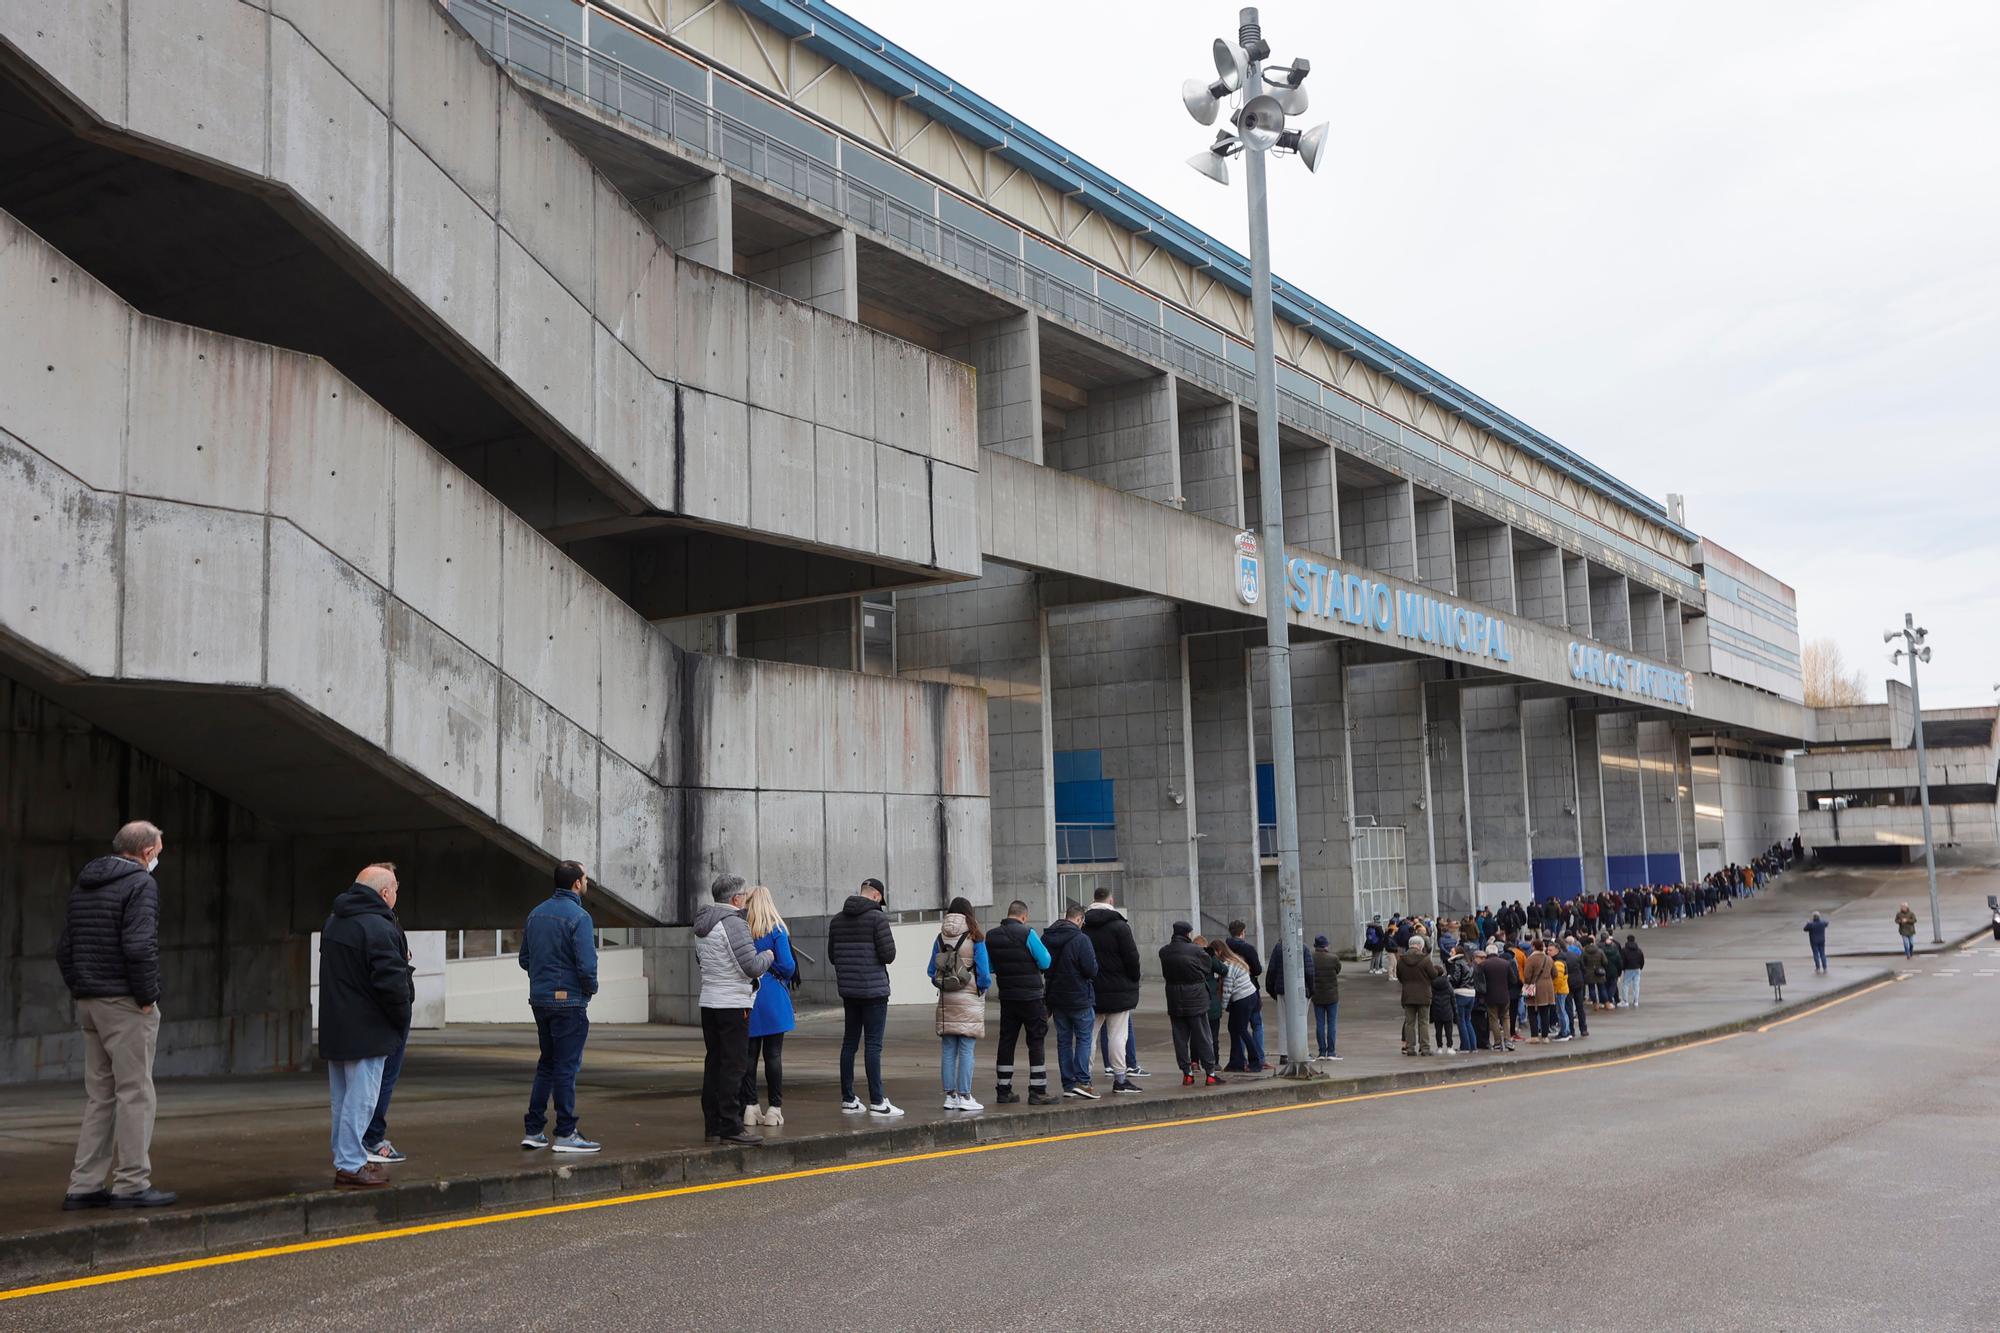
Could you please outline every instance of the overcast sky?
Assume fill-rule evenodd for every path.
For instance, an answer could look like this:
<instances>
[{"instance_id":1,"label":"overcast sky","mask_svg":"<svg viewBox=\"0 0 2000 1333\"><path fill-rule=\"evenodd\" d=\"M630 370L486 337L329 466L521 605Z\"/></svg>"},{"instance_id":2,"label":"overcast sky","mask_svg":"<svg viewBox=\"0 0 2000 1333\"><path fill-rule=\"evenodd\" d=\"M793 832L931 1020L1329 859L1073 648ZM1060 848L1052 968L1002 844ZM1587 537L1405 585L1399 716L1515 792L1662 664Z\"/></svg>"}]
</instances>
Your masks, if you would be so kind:
<instances>
[{"instance_id":1,"label":"overcast sky","mask_svg":"<svg viewBox=\"0 0 2000 1333\"><path fill-rule=\"evenodd\" d=\"M1914 610L1937 652L1925 678L1927 706L1990 704L2000 673L2000 541L1992 521L2000 464L2000 5L1893 0L1615 5L1596 3L1284 3L1262 13L1278 58L1311 57L1313 108L1299 123L1333 122L1333 146L1317 175L1280 160L1273 175L1274 268L1347 315L1653 496L1685 492L1690 524L1795 587L1805 635L1833 635L1879 699L1890 667L1880 633ZM1239 250L1246 246L1241 190L1216 187L1181 164L1211 136L1179 108L1180 79L1209 72L1208 43L1235 28L1231 4L910 0L846 0L847 12Z\"/></svg>"}]
</instances>

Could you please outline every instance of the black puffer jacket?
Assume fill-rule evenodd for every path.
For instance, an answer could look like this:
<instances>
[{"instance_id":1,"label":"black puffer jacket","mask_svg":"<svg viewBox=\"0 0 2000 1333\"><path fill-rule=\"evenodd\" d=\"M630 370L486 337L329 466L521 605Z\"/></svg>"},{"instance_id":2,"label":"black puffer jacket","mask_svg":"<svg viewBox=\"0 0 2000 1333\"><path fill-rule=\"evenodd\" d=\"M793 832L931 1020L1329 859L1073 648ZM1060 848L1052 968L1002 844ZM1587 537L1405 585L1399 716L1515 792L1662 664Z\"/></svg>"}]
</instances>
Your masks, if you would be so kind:
<instances>
[{"instance_id":1,"label":"black puffer jacket","mask_svg":"<svg viewBox=\"0 0 2000 1333\"><path fill-rule=\"evenodd\" d=\"M341 892L322 928L320 948L319 1047L322 1060L348 1061L392 1055L410 1028L413 1000L413 981L406 940L392 910L375 890L356 882Z\"/></svg>"},{"instance_id":2,"label":"black puffer jacket","mask_svg":"<svg viewBox=\"0 0 2000 1333\"><path fill-rule=\"evenodd\" d=\"M828 956L836 972L837 990L842 999L885 999L891 994L887 966L897 956L891 925L880 903L859 894L848 896L841 911L829 920L827 939Z\"/></svg>"},{"instance_id":3,"label":"black puffer jacket","mask_svg":"<svg viewBox=\"0 0 2000 1333\"><path fill-rule=\"evenodd\" d=\"M143 865L119 855L95 858L84 867L67 901L65 922L57 943L57 963L69 991L77 999L128 996L141 1006L156 1004L160 998L157 884Z\"/></svg>"},{"instance_id":4,"label":"black puffer jacket","mask_svg":"<svg viewBox=\"0 0 2000 1333\"><path fill-rule=\"evenodd\" d=\"M1095 1009L1094 979L1098 970L1095 949L1080 927L1066 919L1053 923L1043 935L1044 946L1051 955L1051 965L1046 978L1046 998L1050 1010L1071 1013Z\"/></svg>"},{"instance_id":5,"label":"black puffer jacket","mask_svg":"<svg viewBox=\"0 0 2000 1333\"><path fill-rule=\"evenodd\" d=\"M1139 1000L1140 960L1133 932L1123 913L1115 907L1099 904L1089 909L1084 916L1083 931L1096 952L1098 973L1095 983L1095 1008L1098 1013L1124 1012L1136 1008Z\"/></svg>"},{"instance_id":6,"label":"black puffer jacket","mask_svg":"<svg viewBox=\"0 0 2000 1333\"><path fill-rule=\"evenodd\" d=\"M1209 985L1210 957L1201 947L1194 944L1188 933L1177 932L1169 943L1158 950L1166 995L1167 1011L1171 1017L1205 1017L1209 1011Z\"/></svg>"},{"instance_id":7,"label":"black puffer jacket","mask_svg":"<svg viewBox=\"0 0 2000 1333\"><path fill-rule=\"evenodd\" d=\"M1042 999L1044 991L1043 970L1027 946L1031 932L1026 923L1008 917L987 932L986 941L990 967L999 999L1003 1002L1030 1002Z\"/></svg>"}]
</instances>

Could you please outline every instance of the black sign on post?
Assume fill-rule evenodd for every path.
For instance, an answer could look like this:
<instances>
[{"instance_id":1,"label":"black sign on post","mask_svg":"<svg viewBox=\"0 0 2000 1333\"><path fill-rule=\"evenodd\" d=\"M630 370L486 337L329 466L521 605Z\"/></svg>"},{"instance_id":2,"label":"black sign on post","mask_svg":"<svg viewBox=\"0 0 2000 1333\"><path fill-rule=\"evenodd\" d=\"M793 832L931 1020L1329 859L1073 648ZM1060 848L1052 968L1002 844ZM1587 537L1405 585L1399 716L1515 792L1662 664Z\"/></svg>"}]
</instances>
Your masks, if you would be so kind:
<instances>
[{"instance_id":1,"label":"black sign on post","mask_svg":"<svg viewBox=\"0 0 2000 1333\"><path fill-rule=\"evenodd\" d=\"M1988 901L1989 909L1997 914L2000 914L2000 895L1988 895Z\"/></svg>"},{"instance_id":2,"label":"black sign on post","mask_svg":"<svg viewBox=\"0 0 2000 1333\"><path fill-rule=\"evenodd\" d=\"M1786 982L1786 976L1784 964L1778 960L1766 963L1767 981L1774 989L1774 998L1782 1002L1782 989Z\"/></svg>"}]
</instances>

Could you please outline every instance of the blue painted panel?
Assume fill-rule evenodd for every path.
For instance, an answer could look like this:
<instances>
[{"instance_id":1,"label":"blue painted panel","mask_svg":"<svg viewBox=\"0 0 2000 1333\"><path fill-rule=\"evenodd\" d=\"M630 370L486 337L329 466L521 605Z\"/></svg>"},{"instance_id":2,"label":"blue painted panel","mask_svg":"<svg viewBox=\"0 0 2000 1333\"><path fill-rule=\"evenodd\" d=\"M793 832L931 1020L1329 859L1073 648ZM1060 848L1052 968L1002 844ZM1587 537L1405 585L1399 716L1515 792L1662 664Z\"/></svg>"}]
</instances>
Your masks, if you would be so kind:
<instances>
[{"instance_id":1,"label":"blue painted panel","mask_svg":"<svg viewBox=\"0 0 2000 1333\"><path fill-rule=\"evenodd\" d=\"M1606 857L1608 887L1614 890L1620 890L1630 887L1645 887L1648 883L1648 859L1644 854L1634 855L1615 855Z\"/></svg>"},{"instance_id":2,"label":"blue painted panel","mask_svg":"<svg viewBox=\"0 0 2000 1333\"><path fill-rule=\"evenodd\" d=\"M1113 780L1098 780L1054 783L1055 816L1057 824L1113 825L1115 821Z\"/></svg>"},{"instance_id":3,"label":"blue painted panel","mask_svg":"<svg viewBox=\"0 0 2000 1333\"><path fill-rule=\"evenodd\" d=\"M1662 854L1650 854L1647 858L1650 877L1649 883L1657 885L1679 883L1681 879L1681 859L1679 853L1666 853Z\"/></svg>"},{"instance_id":4,"label":"blue painted panel","mask_svg":"<svg viewBox=\"0 0 2000 1333\"><path fill-rule=\"evenodd\" d=\"M1539 900L1559 900L1577 898L1583 891L1583 864L1579 858L1534 858L1531 864L1531 877L1534 899Z\"/></svg>"},{"instance_id":5,"label":"blue painted panel","mask_svg":"<svg viewBox=\"0 0 2000 1333\"><path fill-rule=\"evenodd\" d=\"M1260 825L1272 825L1276 823L1275 771L1273 763L1259 763L1256 769L1257 820Z\"/></svg>"},{"instance_id":6,"label":"blue painted panel","mask_svg":"<svg viewBox=\"0 0 2000 1333\"><path fill-rule=\"evenodd\" d=\"M1102 754L1100 749L1058 751L1053 754L1053 780L1057 783L1088 781L1102 778Z\"/></svg>"}]
</instances>

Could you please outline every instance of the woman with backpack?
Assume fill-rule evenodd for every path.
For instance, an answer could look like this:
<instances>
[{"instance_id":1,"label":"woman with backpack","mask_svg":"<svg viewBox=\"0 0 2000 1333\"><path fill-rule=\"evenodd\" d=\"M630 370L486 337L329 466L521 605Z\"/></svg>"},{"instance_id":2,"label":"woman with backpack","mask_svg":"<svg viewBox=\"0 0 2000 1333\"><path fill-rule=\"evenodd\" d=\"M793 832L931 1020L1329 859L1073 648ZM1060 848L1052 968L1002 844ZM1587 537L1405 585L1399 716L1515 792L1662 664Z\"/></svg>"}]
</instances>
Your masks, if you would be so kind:
<instances>
[{"instance_id":1,"label":"woman with backpack","mask_svg":"<svg viewBox=\"0 0 2000 1333\"><path fill-rule=\"evenodd\" d=\"M770 889L760 885L750 889L743 911L757 952L770 951L774 957L770 968L757 985L748 1023L749 1055L742 1083L743 1120L746 1125L782 1126L782 1051L784 1035L796 1025L791 989L797 978L797 967L786 924L776 909ZM756 1069L762 1056L769 1106L760 1106L756 1093Z\"/></svg>"},{"instance_id":2,"label":"woman with backpack","mask_svg":"<svg viewBox=\"0 0 2000 1333\"><path fill-rule=\"evenodd\" d=\"M986 1108L972 1097L975 1041L984 1034L985 996L992 980L984 934L967 899L961 896L951 900L926 969L938 993L936 1023L941 1042L941 1075L945 1110L982 1111Z\"/></svg>"}]
</instances>

